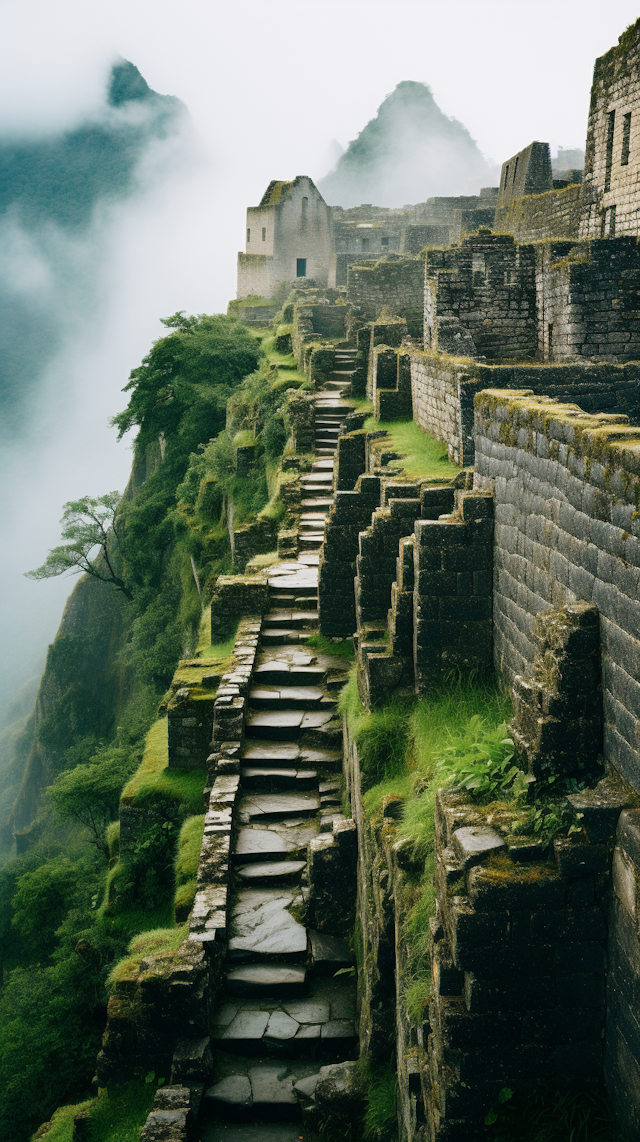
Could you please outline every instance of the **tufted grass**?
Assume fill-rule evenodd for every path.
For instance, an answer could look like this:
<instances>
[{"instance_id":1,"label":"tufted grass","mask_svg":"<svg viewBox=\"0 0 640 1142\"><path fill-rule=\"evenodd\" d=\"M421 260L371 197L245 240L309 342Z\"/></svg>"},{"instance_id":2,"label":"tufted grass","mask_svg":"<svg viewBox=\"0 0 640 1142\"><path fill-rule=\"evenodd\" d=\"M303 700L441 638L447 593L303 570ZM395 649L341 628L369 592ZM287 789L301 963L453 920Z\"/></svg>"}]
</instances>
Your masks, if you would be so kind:
<instances>
[{"instance_id":1,"label":"tufted grass","mask_svg":"<svg viewBox=\"0 0 640 1142\"><path fill-rule=\"evenodd\" d=\"M201 808L203 788L206 782L206 769L187 771L168 769L168 722L165 716L154 723L147 735L143 757L138 769L122 791L121 799L139 804L158 797L182 802L187 810L194 812Z\"/></svg>"},{"instance_id":2,"label":"tufted grass","mask_svg":"<svg viewBox=\"0 0 640 1142\"><path fill-rule=\"evenodd\" d=\"M106 980L106 987L108 992L113 991L118 981L125 978L134 970L138 970L142 957L175 951L188 936L188 927L185 923L179 926L157 928L141 932L132 937L128 946L127 954L116 962L112 968Z\"/></svg>"},{"instance_id":3,"label":"tufted grass","mask_svg":"<svg viewBox=\"0 0 640 1142\"><path fill-rule=\"evenodd\" d=\"M460 467L448 461L447 444L436 439L422 430L413 420L377 421L371 416L365 423L364 428L370 431L386 429L388 433L388 448L397 452L403 457L400 461L406 475L411 478L425 477L440 478L446 481L450 480L460 471Z\"/></svg>"}]
</instances>

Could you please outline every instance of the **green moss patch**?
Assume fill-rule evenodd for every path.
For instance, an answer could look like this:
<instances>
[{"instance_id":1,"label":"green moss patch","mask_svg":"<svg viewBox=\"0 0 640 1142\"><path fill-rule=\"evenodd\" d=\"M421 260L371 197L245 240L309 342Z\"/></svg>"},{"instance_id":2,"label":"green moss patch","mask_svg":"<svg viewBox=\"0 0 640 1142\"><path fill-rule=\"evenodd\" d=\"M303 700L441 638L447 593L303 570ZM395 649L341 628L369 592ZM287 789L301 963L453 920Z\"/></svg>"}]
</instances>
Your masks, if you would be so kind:
<instances>
[{"instance_id":1,"label":"green moss patch","mask_svg":"<svg viewBox=\"0 0 640 1142\"><path fill-rule=\"evenodd\" d=\"M413 420L405 420L378 422L372 417L365 422L364 428L370 431L385 429L388 434L384 442L384 450L395 451L401 456L400 462L408 478L430 477L450 481L459 472L460 467L448 461L447 445L424 432Z\"/></svg>"}]
</instances>

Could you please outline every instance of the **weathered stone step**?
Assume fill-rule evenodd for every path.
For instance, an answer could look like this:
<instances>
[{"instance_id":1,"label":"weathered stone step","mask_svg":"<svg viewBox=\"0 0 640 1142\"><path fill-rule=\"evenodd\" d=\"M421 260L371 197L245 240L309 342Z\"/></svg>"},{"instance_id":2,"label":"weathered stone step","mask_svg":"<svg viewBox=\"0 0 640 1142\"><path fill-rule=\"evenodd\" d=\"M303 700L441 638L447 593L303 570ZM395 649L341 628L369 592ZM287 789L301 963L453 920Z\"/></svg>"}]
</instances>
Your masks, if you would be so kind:
<instances>
[{"instance_id":1,"label":"weathered stone step","mask_svg":"<svg viewBox=\"0 0 640 1142\"><path fill-rule=\"evenodd\" d=\"M333 476L332 471L325 472L319 471L314 471L314 472L301 478L301 484L304 488L309 485L320 485L327 486L332 484Z\"/></svg>"},{"instance_id":2,"label":"weathered stone step","mask_svg":"<svg viewBox=\"0 0 640 1142\"><path fill-rule=\"evenodd\" d=\"M320 547L324 542L325 537L323 532L318 533L310 532L300 535L299 544L302 549L314 550Z\"/></svg>"},{"instance_id":3,"label":"weathered stone step","mask_svg":"<svg viewBox=\"0 0 640 1142\"><path fill-rule=\"evenodd\" d=\"M232 858L234 864L274 861L279 861L293 855L298 856L300 852L300 844L295 836L283 836L281 832L274 829L243 827L238 832Z\"/></svg>"},{"instance_id":4,"label":"weathered stone step","mask_svg":"<svg viewBox=\"0 0 640 1142\"><path fill-rule=\"evenodd\" d=\"M266 686L251 689L249 693L249 703L251 708L257 710L308 710L318 708L322 702L335 704L335 699L328 698L319 686L286 686L270 687Z\"/></svg>"},{"instance_id":5,"label":"weathered stone step","mask_svg":"<svg viewBox=\"0 0 640 1142\"><path fill-rule=\"evenodd\" d=\"M237 867L236 872L241 879L243 883L258 885L267 887L273 884L297 882L307 863L303 860L285 860L283 861L270 861L250 863Z\"/></svg>"},{"instance_id":6,"label":"weathered stone step","mask_svg":"<svg viewBox=\"0 0 640 1142\"><path fill-rule=\"evenodd\" d=\"M246 1123L248 1118L263 1118L276 1119L280 1128L281 1122L296 1121L300 1118L299 1104L293 1090L294 1076L289 1074L289 1067L280 1063L251 1065L245 1073L231 1074L220 1079L207 1088L204 1097L205 1108L212 1110L225 1119Z\"/></svg>"},{"instance_id":7,"label":"weathered stone step","mask_svg":"<svg viewBox=\"0 0 640 1142\"><path fill-rule=\"evenodd\" d=\"M263 740L257 738L246 740L242 754L242 764L255 768L263 765L266 767L283 768L289 765L294 768L328 769L334 772L341 762L341 753L337 750L308 748L293 741Z\"/></svg>"},{"instance_id":8,"label":"weathered stone step","mask_svg":"<svg viewBox=\"0 0 640 1142\"><path fill-rule=\"evenodd\" d=\"M303 490L305 498L325 497L327 496L327 492L331 490L331 481L326 484L309 484L305 485Z\"/></svg>"},{"instance_id":9,"label":"weathered stone step","mask_svg":"<svg viewBox=\"0 0 640 1142\"><path fill-rule=\"evenodd\" d=\"M306 625L317 625L317 613L309 611L305 613L304 611L298 610L294 612L287 610L273 610L264 615L262 630L269 630L275 628L289 628L298 629L302 628Z\"/></svg>"},{"instance_id":10,"label":"weathered stone step","mask_svg":"<svg viewBox=\"0 0 640 1142\"><path fill-rule=\"evenodd\" d=\"M288 684L295 685L316 684L322 681L324 673L323 667L290 663L285 660L278 658L273 659L259 663L254 672L254 678L261 684Z\"/></svg>"},{"instance_id":11,"label":"weathered stone step","mask_svg":"<svg viewBox=\"0 0 640 1142\"><path fill-rule=\"evenodd\" d=\"M231 1124L222 1120L216 1115L215 1120L204 1121L198 1128L201 1142L297 1142L301 1136L299 1123L293 1126L279 1122L273 1123L264 1122L256 1123Z\"/></svg>"},{"instance_id":12,"label":"weathered stone step","mask_svg":"<svg viewBox=\"0 0 640 1142\"><path fill-rule=\"evenodd\" d=\"M305 927L296 920L288 909L293 904L295 893L284 888L263 889L252 888L240 890L233 905L230 926L232 934L228 942L228 959L253 963L267 957L279 957L286 961L300 962L305 960L307 952L307 935Z\"/></svg>"},{"instance_id":13,"label":"weathered stone step","mask_svg":"<svg viewBox=\"0 0 640 1142\"><path fill-rule=\"evenodd\" d=\"M351 1019L331 1019L330 1003L309 998L285 1002L278 1008L261 1009L257 1004L240 1007L233 1016L234 1004L224 1004L219 1013L225 1020L231 1018L227 1025L221 1020L214 1025L213 1039L220 1050L249 1055L273 1056L285 1053L294 1059L298 1057L325 1058L329 1056L337 1061L349 1057L348 1052L356 1046L355 1026Z\"/></svg>"},{"instance_id":14,"label":"weathered stone step","mask_svg":"<svg viewBox=\"0 0 640 1142\"><path fill-rule=\"evenodd\" d=\"M303 818L313 816L320 807L320 799L317 793L283 792L281 793L257 793L246 796L241 799L238 808L240 820L244 823L260 823L260 821L276 821L288 818Z\"/></svg>"},{"instance_id":15,"label":"weathered stone step","mask_svg":"<svg viewBox=\"0 0 640 1142\"><path fill-rule=\"evenodd\" d=\"M317 460L312 463L312 471L328 471L333 472L334 466L334 462L332 461L321 460L319 461Z\"/></svg>"},{"instance_id":16,"label":"weathered stone step","mask_svg":"<svg viewBox=\"0 0 640 1142\"><path fill-rule=\"evenodd\" d=\"M226 973L225 988L229 995L249 999L262 997L268 995L274 998L297 998L306 994L308 990L307 972L304 966L285 966L278 964L249 964L234 968Z\"/></svg>"},{"instance_id":17,"label":"weathered stone step","mask_svg":"<svg viewBox=\"0 0 640 1142\"><path fill-rule=\"evenodd\" d=\"M318 776L317 771L282 767L263 767L241 767L242 788L248 792L259 792L263 793L293 790L301 791L317 788Z\"/></svg>"},{"instance_id":18,"label":"weathered stone step","mask_svg":"<svg viewBox=\"0 0 640 1142\"><path fill-rule=\"evenodd\" d=\"M287 628L279 629L276 628L270 631L264 631L262 635L262 643L266 646L279 646L288 644L296 641L302 644L317 630L317 627L299 631Z\"/></svg>"},{"instance_id":19,"label":"weathered stone step","mask_svg":"<svg viewBox=\"0 0 640 1142\"><path fill-rule=\"evenodd\" d=\"M301 501L301 507L311 507L315 505L321 505L329 509L333 506L333 498L321 497L319 496L313 499L306 498Z\"/></svg>"}]
</instances>

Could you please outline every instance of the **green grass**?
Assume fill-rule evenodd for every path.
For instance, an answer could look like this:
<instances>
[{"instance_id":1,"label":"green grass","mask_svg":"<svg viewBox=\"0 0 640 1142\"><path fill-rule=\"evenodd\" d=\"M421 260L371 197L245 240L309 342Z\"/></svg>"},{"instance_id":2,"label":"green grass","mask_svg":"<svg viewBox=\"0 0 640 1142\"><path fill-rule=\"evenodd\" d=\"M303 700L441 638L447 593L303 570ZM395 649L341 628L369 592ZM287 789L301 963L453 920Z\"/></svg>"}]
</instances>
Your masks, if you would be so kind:
<instances>
[{"instance_id":1,"label":"green grass","mask_svg":"<svg viewBox=\"0 0 640 1142\"><path fill-rule=\"evenodd\" d=\"M125 1084L114 1084L100 1091L97 1105L91 1109L90 1118L89 1142L139 1142L140 1128L144 1123L151 1108L157 1085L154 1077L151 1073L146 1079L142 1078Z\"/></svg>"},{"instance_id":2,"label":"green grass","mask_svg":"<svg viewBox=\"0 0 640 1142\"><path fill-rule=\"evenodd\" d=\"M206 772L205 768L191 771L171 770L167 769L168 755L168 723L166 717L156 721L147 734L144 753L140 766L123 790L121 799L139 804L157 797L164 797L184 803L186 809L194 813L202 806L202 793L206 780Z\"/></svg>"},{"instance_id":3,"label":"green grass","mask_svg":"<svg viewBox=\"0 0 640 1142\"><path fill-rule=\"evenodd\" d=\"M426 477L451 480L461 469L448 461L447 445L427 434L413 420L377 421L371 416L365 423L364 427L370 431L381 429L387 429L389 449L398 452L402 458L401 462L406 475L411 478Z\"/></svg>"},{"instance_id":4,"label":"green grass","mask_svg":"<svg viewBox=\"0 0 640 1142\"><path fill-rule=\"evenodd\" d=\"M32 1136L32 1141L39 1137L45 1142L73 1142L73 1122L74 1116L91 1105L92 1100L87 1100L80 1103L64 1106L56 1110L50 1121L50 1127L44 1135L38 1132Z\"/></svg>"},{"instance_id":5,"label":"green grass","mask_svg":"<svg viewBox=\"0 0 640 1142\"><path fill-rule=\"evenodd\" d=\"M318 633L307 639L305 645L320 654L343 659L347 663L352 663L354 660L354 651L352 639L346 639L336 643L330 638Z\"/></svg>"},{"instance_id":6,"label":"green grass","mask_svg":"<svg viewBox=\"0 0 640 1142\"><path fill-rule=\"evenodd\" d=\"M397 1136L397 1113L396 1104L397 1078L395 1070L390 1064L377 1069L365 1068L365 1079L367 1086L367 1107L364 1120L363 1135L365 1142L392 1142Z\"/></svg>"},{"instance_id":7,"label":"green grass","mask_svg":"<svg viewBox=\"0 0 640 1142\"><path fill-rule=\"evenodd\" d=\"M406 880L402 940L406 955L405 1001L410 1019L416 1025L424 1022L431 977L428 951L429 921L435 910L434 876L434 812L436 791L443 779L438 767L455 741L473 728L475 738L495 736L495 728L508 720L512 714L510 698L498 685L495 678L464 677L453 672L438 689L420 699L410 696L392 698L387 705L368 713L358 698L355 667L339 698L339 710L346 718L357 745L362 775L364 810L371 819L380 819L384 797L390 795L404 799L402 816L396 827L396 839L408 838L417 870Z\"/></svg>"},{"instance_id":8,"label":"green grass","mask_svg":"<svg viewBox=\"0 0 640 1142\"><path fill-rule=\"evenodd\" d=\"M278 352L275 347L275 335L262 339L262 347L269 364L278 367L278 381L273 385L276 389L281 386L277 383L286 381L292 386L303 384L308 380L307 376L299 371L296 359L293 355ZM282 388L287 386L283 383Z\"/></svg>"},{"instance_id":9,"label":"green grass","mask_svg":"<svg viewBox=\"0 0 640 1142\"><path fill-rule=\"evenodd\" d=\"M603 1088L577 1089L562 1085L557 1088L516 1091L502 1103L497 1100L488 1117L496 1116L495 1122L489 1128L487 1137L495 1142L623 1142L621 1133L617 1129L606 1093Z\"/></svg>"},{"instance_id":10,"label":"green grass","mask_svg":"<svg viewBox=\"0 0 640 1142\"><path fill-rule=\"evenodd\" d=\"M112 991L118 982L139 969L141 959L149 955L174 952L188 936L188 927L185 923L179 926L158 927L137 933L129 942L127 954L115 963L108 976L106 982L107 991Z\"/></svg>"},{"instance_id":11,"label":"green grass","mask_svg":"<svg viewBox=\"0 0 640 1142\"><path fill-rule=\"evenodd\" d=\"M202 844L205 816L201 815L187 817L181 828L175 862L176 880L178 884L183 884L195 877L197 872Z\"/></svg>"}]
</instances>

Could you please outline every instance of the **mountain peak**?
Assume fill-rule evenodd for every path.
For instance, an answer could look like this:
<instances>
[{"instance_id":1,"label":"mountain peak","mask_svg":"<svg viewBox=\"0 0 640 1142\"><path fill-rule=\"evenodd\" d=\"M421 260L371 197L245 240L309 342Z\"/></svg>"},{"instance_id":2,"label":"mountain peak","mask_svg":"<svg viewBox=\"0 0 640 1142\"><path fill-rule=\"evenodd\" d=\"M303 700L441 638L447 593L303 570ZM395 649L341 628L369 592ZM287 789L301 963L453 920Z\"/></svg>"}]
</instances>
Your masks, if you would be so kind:
<instances>
[{"instance_id":1,"label":"mountain peak","mask_svg":"<svg viewBox=\"0 0 640 1142\"><path fill-rule=\"evenodd\" d=\"M463 124L448 116L439 108L429 87L423 82L404 80L386 96L375 115L349 145L332 172L319 183L319 188L327 201L347 207L366 201L389 207L422 201L433 195L459 195L477 193L488 172L487 165L478 147Z\"/></svg>"},{"instance_id":2,"label":"mountain peak","mask_svg":"<svg viewBox=\"0 0 640 1142\"><path fill-rule=\"evenodd\" d=\"M133 100L146 100L152 98L155 94L149 86L135 65L124 59L112 66L109 83L107 101L112 106L119 106L126 102Z\"/></svg>"}]
</instances>

